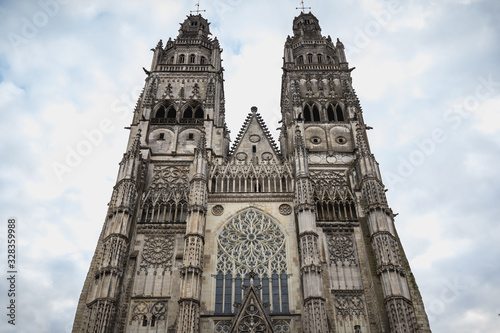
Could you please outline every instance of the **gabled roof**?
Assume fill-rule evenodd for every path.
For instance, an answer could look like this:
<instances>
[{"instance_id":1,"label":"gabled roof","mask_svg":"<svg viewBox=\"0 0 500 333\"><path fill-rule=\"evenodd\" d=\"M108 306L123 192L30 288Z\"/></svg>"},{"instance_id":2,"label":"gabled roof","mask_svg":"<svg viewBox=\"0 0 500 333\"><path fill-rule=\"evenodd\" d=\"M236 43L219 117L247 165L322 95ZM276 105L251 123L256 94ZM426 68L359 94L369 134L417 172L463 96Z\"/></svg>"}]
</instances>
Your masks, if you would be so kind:
<instances>
[{"instance_id":1,"label":"gabled roof","mask_svg":"<svg viewBox=\"0 0 500 333\"><path fill-rule=\"evenodd\" d=\"M272 333L274 332L271 320L265 311L264 306L260 300L254 286L250 285L247 290L245 297L233 321L230 333L247 332L259 332Z\"/></svg>"},{"instance_id":2,"label":"gabled roof","mask_svg":"<svg viewBox=\"0 0 500 333\"><path fill-rule=\"evenodd\" d=\"M247 116L234 142L230 151L230 155L234 155L243 149L242 142L248 140L258 140L250 138L250 136L257 137L255 136L260 136L260 140L255 143L260 142L259 146L266 142L276 157L280 154L280 153L278 148L264 121L261 116L257 111L257 107L251 107L251 112ZM251 134L249 129L251 128Z\"/></svg>"}]
</instances>

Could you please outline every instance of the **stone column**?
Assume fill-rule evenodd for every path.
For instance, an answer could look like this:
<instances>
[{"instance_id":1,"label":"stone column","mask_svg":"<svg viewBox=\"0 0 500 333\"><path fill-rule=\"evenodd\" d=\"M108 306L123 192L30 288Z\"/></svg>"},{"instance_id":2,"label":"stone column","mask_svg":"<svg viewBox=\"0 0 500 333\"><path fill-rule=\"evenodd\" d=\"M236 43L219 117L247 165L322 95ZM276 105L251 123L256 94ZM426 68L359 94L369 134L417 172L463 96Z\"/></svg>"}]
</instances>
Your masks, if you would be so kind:
<instances>
[{"instance_id":1,"label":"stone column","mask_svg":"<svg viewBox=\"0 0 500 333\"><path fill-rule=\"evenodd\" d=\"M304 331L307 333L324 333L328 332L328 323L325 303L325 299L323 295L323 282L321 268L321 261L318 243L318 234L316 230L316 225L314 208L314 204L312 196L312 186L308 169L308 158L301 132L297 128L295 142L295 173L296 183L295 210L298 224L301 267L301 274L303 290L304 304Z\"/></svg>"},{"instance_id":2,"label":"stone column","mask_svg":"<svg viewBox=\"0 0 500 333\"><path fill-rule=\"evenodd\" d=\"M203 133L199 145L195 152L195 157L193 163L194 175L190 183L189 206L187 221L183 262L183 266L181 270L181 286L179 304L179 311L177 327L177 333L199 333L201 288L202 276L204 241L207 200L207 180L208 172L207 153L205 147L205 137Z\"/></svg>"}]
</instances>

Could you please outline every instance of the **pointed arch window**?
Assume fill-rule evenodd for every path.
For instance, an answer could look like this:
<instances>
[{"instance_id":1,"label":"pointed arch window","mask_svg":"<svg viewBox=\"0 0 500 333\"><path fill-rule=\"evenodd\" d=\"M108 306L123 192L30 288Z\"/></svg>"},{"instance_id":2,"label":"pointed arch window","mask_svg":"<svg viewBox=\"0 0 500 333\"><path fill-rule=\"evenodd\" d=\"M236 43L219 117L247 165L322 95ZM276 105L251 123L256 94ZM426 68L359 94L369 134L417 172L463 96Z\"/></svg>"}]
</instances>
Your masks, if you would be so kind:
<instances>
[{"instance_id":1,"label":"pointed arch window","mask_svg":"<svg viewBox=\"0 0 500 333\"><path fill-rule=\"evenodd\" d=\"M272 218L261 212L250 208L241 212L230 220L224 227L217 239L218 244L215 306L215 314L232 314L238 310L233 306L234 302L241 302L246 293L243 286L250 286L250 273L254 273L254 285L263 287L258 291L259 296L263 303L270 303L270 307L265 310L274 314L289 313L288 283L286 249L286 240L284 234Z\"/></svg>"},{"instance_id":2,"label":"pointed arch window","mask_svg":"<svg viewBox=\"0 0 500 333\"><path fill-rule=\"evenodd\" d=\"M305 122L310 122L312 121L317 122L321 121L320 112L318 107L314 104L315 105L306 104L303 111L304 119Z\"/></svg>"},{"instance_id":3,"label":"pointed arch window","mask_svg":"<svg viewBox=\"0 0 500 333\"><path fill-rule=\"evenodd\" d=\"M204 119L204 111L201 105L195 105L189 105L184 111L182 115L183 121L185 124L186 122L191 123L193 122L197 123ZM188 121L188 119L197 119L192 121Z\"/></svg>"},{"instance_id":4,"label":"pointed arch window","mask_svg":"<svg viewBox=\"0 0 500 333\"><path fill-rule=\"evenodd\" d=\"M341 109L340 105L337 105L336 108L336 117L339 122L344 121L344 116L342 108Z\"/></svg>"},{"instance_id":5,"label":"pointed arch window","mask_svg":"<svg viewBox=\"0 0 500 333\"><path fill-rule=\"evenodd\" d=\"M194 118L201 119L205 118L204 117L204 113L202 108L200 107L198 107L195 112L194 114Z\"/></svg>"},{"instance_id":6,"label":"pointed arch window","mask_svg":"<svg viewBox=\"0 0 500 333\"><path fill-rule=\"evenodd\" d=\"M315 104L313 107L313 121L317 122L321 121L320 118L320 113L318 108Z\"/></svg>"},{"instance_id":7,"label":"pointed arch window","mask_svg":"<svg viewBox=\"0 0 500 333\"><path fill-rule=\"evenodd\" d=\"M183 118L192 118L193 116L193 111L191 107L189 107L185 109L183 114Z\"/></svg>"},{"instance_id":8,"label":"pointed arch window","mask_svg":"<svg viewBox=\"0 0 500 333\"><path fill-rule=\"evenodd\" d=\"M166 117L166 118L171 119L175 119L176 117L176 111L174 107L170 107L168 110Z\"/></svg>"},{"instance_id":9,"label":"pointed arch window","mask_svg":"<svg viewBox=\"0 0 500 333\"><path fill-rule=\"evenodd\" d=\"M309 53L308 55L307 53L307 62L310 64L314 63L313 62L313 54Z\"/></svg>"},{"instance_id":10,"label":"pointed arch window","mask_svg":"<svg viewBox=\"0 0 500 333\"><path fill-rule=\"evenodd\" d=\"M155 118L165 118L166 112L165 108L166 107L162 106L156 111Z\"/></svg>"},{"instance_id":11,"label":"pointed arch window","mask_svg":"<svg viewBox=\"0 0 500 333\"><path fill-rule=\"evenodd\" d=\"M322 54L317 54L317 60L320 65L322 62Z\"/></svg>"},{"instance_id":12,"label":"pointed arch window","mask_svg":"<svg viewBox=\"0 0 500 333\"><path fill-rule=\"evenodd\" d=\"M185 56L186 55L182 54L180 55L179 56L179 64L184 64L185 62Z\"/></svg>"},{"instance_id":13,"label":"pointed arch window","mask_svg":"<svg viewBox=\"0 0 500 333\"><path fill-rule=\"evenodd\" d=\"M327 109L328 121L333 122L344 122L345 120L344 113L341 106L338 104L334 107L333 105L329 105Z\"/></svg>"},{"instance_id":14,"label":"pointed arch window","mask_svg":"<svg viewBox=\"0 0 500 333\"><path fill-rule=\"evenodd\" d=\"M190 64L194 64L196 60L196 55L194 54L190 54L189 58L189 62Z\"/></svg>"}]
</instances>

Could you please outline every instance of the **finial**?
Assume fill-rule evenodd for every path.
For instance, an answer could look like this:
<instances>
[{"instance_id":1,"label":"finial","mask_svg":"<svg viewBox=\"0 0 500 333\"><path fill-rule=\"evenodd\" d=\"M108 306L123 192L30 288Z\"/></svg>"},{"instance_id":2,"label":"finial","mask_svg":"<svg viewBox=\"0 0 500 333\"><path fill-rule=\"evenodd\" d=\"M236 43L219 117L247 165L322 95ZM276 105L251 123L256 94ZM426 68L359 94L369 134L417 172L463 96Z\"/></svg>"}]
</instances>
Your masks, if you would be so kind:
<instances>
[{"instance_id":1,"label":"finial","mask_svg":"<svg viewBox=\"0 0 500 333\"><path fill-rule=\"evenodd\" d=\"M200 12L206 12L206 10L200 10L199 7L199 5L200 7L199 2L196 4L194 5L198 8L196 10L192 11L189 12L192 13L196 13L196 15L199 15Z\"/></svg>"},{"instance_id":2,"label":"finial","mask_svg":"<svg viewBox=\"0 0 500 333\"><path fill-rule=\"evenodd\" d=\"M252 106L251 109L252 112L255 113L257 112L258 108L256 106Z\"/></svg>"},{"instance_id":3,"label":"finial","mask_svg":"<svg viewBox=\"0 0 500 333\"><path fill-rule=\"evenodd\" d=\"M305 1L301 1L301 7L296 7L296 9L301 9L301 12L304 13L305 9L311 9L311 7L305 7L304 2Z\"/></svg>"}]
</instances>

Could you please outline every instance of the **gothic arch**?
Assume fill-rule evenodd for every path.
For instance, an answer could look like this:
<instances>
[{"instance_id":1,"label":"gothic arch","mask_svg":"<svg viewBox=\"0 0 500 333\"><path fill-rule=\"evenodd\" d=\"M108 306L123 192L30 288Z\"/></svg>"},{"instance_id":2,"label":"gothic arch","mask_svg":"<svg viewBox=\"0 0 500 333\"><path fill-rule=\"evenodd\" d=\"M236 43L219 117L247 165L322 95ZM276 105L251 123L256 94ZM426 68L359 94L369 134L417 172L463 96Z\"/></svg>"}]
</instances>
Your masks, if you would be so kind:
<instances>
[{"instance_id":1,"label":"gothic arch","mask_svg":"<svg viewBox=\"0 0 500 333\"><path fill-rule=\"evenodd\" d=\"M157 104L153 110L153 114L152 121L154 123L171 123L175 122L176 117L177 113L175 107L172 102L164 101L158 104Z\"/></svg>"},{"instance_id":2,"label":"gothic arch","mask_svg":"<svg viewBox=\"0 0 500 333\"><path fill-rule=\"evenodd\" d=\"M254 284L263 288L258 292L263 303L270 303L270 307L266 311L275 314L289 313L287 246L287 235L280 227L279 222L268 214L254 207L248 207L234 214L223 224L216 237L217 247L215 305L215 314L234 314L237 310L233 307L233 303L241 303L244 297L244 286L248 286L250 282L250 274L255 273Z\"/></svg>"},{"instance_id":3,"label":"gothic arch","mask_svg":"<svg viewBox=\"0 0 500 333\"><path fill-rule=\"evenodd\" d=\"M340 104L336 102L332 102L328 104L327 109L327 117L329 122L345 122L346 120L344 109Z\"/></svg>"},{"instance_id":4,"label":"gothic arch","mask_svg":"<svg viewBox=\"0 0 500 333\"><path fill-rule=\"evenodd\" d=\"M304 122L317 122L321 121L321 116L320 111L321 107L316 103L315 103L311 101L305 104L303 108L303 112Z\"/></svg>"},{"instance_id":5,"label":"gothic arch","mask_svg":"<svg viewBox=\"0 0 500 333\"><path fill-rule=\"evenodd\" d=\"M190 102L185 105L184 106L181 114L183 119L202 119L203 121L204 115L204 111L201 104L199 103L194 102Z\"/></svg>"}]
</instances>

